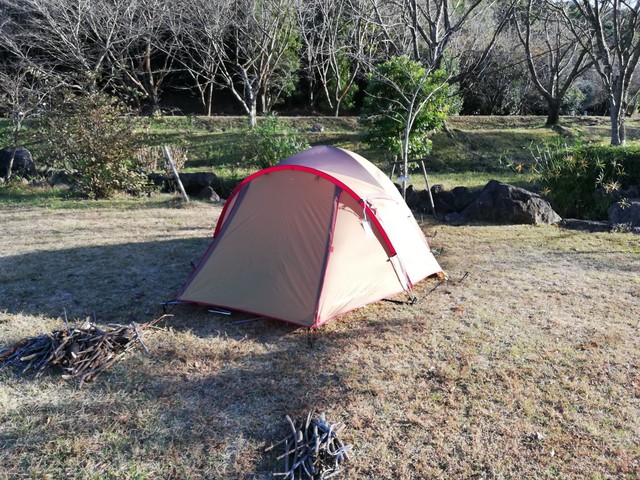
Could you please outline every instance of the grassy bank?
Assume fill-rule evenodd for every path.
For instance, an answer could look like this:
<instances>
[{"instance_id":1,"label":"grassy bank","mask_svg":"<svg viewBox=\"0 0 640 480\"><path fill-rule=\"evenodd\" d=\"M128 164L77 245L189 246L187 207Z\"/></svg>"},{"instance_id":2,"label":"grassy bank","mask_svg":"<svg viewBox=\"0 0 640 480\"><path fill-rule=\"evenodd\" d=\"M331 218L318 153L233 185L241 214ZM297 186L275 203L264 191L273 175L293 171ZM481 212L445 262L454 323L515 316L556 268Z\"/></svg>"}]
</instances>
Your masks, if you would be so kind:
<instances>
[{"instance_id":1,"label":"grassy bank","mask_svg":"<svg viewBox=\"0 0 640 480\"><path fill-rule=\"evenodd\" d=\"M608 119L601 117L564 117L561 128L551 129L544 127L545 117L451 117L448 122L448 131L433 135L433 151L426 163L431 183L442 183L448 188L461 185L473 187L483 185L492 178L525 186L535 182L535 177L516 173L511 166L520 164L526 168L532 161L532 154L536 146L577 142L606 142L608 137ZM209 170L223 176L242 177L254 171L243 164L241 144L244 137L245 117L188 118L174 117L150 120L146 127L151 143L158 145L165 143L183 144L188 150L189 161L185 166L185 171ZM328 144L356 151L390 174L388 155L366 144L356 117L281 117L282 122L296 129L313 145ZM640 141L640 121L629 121L628 134L630 142ZM411 175L413 184L424 189L423 175L416 165Z\"/></svg>"},{"instance_id":2,"label":"grassy bank","mask_svg":"<svg viewBox=\"0 0 640 480\"><path fill-rule=\"evenodd\" d=\"M525 173L535 148L542 145L581 142L608 142L608 119L603 117L564 117L560 128L550 129L544 127L545 117L450 117L447 131L433 135L434 148L426 163L432 184L440 183L450 188L460 185L475 187L483 185L492 178L523 186L531 185L536 179L532 175L515 173L513 166L522 165ZM183 168L184 172L210 171L219 176L224 185L231 185L255 171L257 167L249 165L243 154L246 117L193 117L140 118L140 128L147 136L147 143L152 146L178 145L187 152L188 161ZM356 117L281 117L282 122L297 130L312 145L329 144L358 152L388 173L390 160L385 153L366 144ZM628 123L628 135L630 143L640 141L640 121L631 119ZM417 166L411 173L412 183L418 188L424 188L425 182ZM5 120L0 122L0 130L7 130L9 123ZM37 152L36 145L29 142L27 133L25 143ZM42 156L47 152L38 152Z\"/></svg>"}]
</instances>

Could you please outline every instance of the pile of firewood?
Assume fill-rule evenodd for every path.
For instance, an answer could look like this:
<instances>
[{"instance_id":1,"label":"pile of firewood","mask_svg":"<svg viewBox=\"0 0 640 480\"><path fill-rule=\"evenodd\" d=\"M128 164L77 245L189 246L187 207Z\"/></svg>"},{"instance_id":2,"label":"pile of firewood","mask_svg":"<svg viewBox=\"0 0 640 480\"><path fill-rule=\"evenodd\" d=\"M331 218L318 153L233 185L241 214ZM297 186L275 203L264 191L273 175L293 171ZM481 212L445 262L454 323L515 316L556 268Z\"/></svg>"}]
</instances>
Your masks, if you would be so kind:
<instances>
[{"instance_id":1,"label":"pile of firewood","mask_svg":"<svg viewBox=\"0 0 640 480\"><path fill-rule=\"evenodd\" d=\"M281 441L266 448L265 452L271 450L277 446L284 445L284 453L277 457L278 461L284 459L284 471L272 474L277 477L284 477L292 480L300 478L315 480L322 480L336 477L341 471L341 466L344 461L349 459L349 453L352 449L352 445L344 445L338 436L345 425L339 422L328 422L322 412L317 418L313 418L310 411L305 421L293 422L287 414L286 418L292 432Z\"/></svg>"},{"instance_id":2,"label":"pile of firewood","mask_svg":"<svg viewBox=\"0 0 640 480\"><path fill-rule=\"evenodd\" d=\"M139 344L148 352L140 336L140 331L153 325L168 315L164 315L154 320L138 326L134 321L129 325L111 325L105 330L87 321L79 327L71 327L19 341L13 345L0 350L0 368L15 367L21 375L33 370L36 377L42 375L46 368L60 368L78 381L80 385L93 380L102 372L122 358L124 354Z\"/></svg>"}]
</instances>

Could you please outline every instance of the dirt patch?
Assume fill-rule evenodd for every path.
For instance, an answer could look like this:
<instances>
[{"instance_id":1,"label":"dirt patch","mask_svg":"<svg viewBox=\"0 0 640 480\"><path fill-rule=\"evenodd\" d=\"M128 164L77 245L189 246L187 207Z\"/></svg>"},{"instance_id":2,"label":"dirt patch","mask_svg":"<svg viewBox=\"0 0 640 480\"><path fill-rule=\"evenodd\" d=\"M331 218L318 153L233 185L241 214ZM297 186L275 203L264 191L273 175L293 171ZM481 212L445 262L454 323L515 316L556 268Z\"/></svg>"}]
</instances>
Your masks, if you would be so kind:
<instances>
[{"instance_id":1,"label":"dirt patch","mask_svg":"<svg viewBox=\"0 0 640 480\"><path fill-rule=\"evenodd\" d=\"M284 416L300 417L313 408L347 424L344 441L356 447L345 478L614 478L631 477L640 471L640 322L640 239L632 234L566 231L555 227L503 226L453 226L428 224L423 226L450 281L427 280L418 284L419 305L379 302L332 321L315 334L270 320L230 324L247 316L220 317L194 306L175 308L175 317L144 338L152 354L134 353L95 383L78 390L75 384L50 375L36 380L15 378L10 372L0 371L0 478L27 476L39 478L268 478L280 465L262 449L288 432ZM180 286L210 241L219 208L201 203L185 208L96 209L92 210L3 209L0 236L0 345L60 327L64 308L73 321L95 316L98 322L146 321L161 312L160 304Z\"/></svg>"}]
</instances>

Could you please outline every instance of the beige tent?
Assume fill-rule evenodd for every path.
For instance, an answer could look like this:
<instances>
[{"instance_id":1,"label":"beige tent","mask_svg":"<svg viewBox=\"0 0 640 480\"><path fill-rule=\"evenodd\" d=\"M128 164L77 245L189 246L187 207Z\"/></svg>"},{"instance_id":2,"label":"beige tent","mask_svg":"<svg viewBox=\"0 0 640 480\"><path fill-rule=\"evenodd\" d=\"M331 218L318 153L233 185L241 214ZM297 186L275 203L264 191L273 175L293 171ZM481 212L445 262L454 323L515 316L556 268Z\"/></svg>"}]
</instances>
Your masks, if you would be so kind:
<instances>
[{"instance_id":1,"label":"beige tent","mask_svg":"<svg viewBox=\"0 0 640 480\"><path fill-rule=\"evenodd\" d=\"M228 199L215 229L214 240L177 297L179 301L193 302L257 314L315 328L336 316L374 301L411 289L416 282L441 270L412 214L394 185L378 168L357 154L336 147L318 146L292 156L273 167L262 170L244 180Z\"/></svg>"}]
</instances>

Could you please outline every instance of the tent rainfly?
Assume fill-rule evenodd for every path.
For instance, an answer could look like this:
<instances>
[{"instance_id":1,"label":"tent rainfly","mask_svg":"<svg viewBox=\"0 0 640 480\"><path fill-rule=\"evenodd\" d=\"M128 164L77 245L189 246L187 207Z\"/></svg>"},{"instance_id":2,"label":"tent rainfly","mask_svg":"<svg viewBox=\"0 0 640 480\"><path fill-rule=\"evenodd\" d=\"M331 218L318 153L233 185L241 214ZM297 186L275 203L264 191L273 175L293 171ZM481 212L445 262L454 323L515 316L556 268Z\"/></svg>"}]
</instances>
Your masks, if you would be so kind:
<instances>
[{"instance_id":1,"label":"tent rainfly","mask_svg":"<svg viewBox=\"0 0 640 480\"><path fill-rule=\"evenodd\" d=\"M413 285L424 278L442 271L414 217L393 183L375 166L359 155L336 147L318 146L289 157L276 165L253 174L240 183L226 202L216 227L212 243L177 296L177 300L227 308L282 320L306 327L316 328L334 317L364 305L405 291L411 293Z\"/></svg>"}]
</instances>

